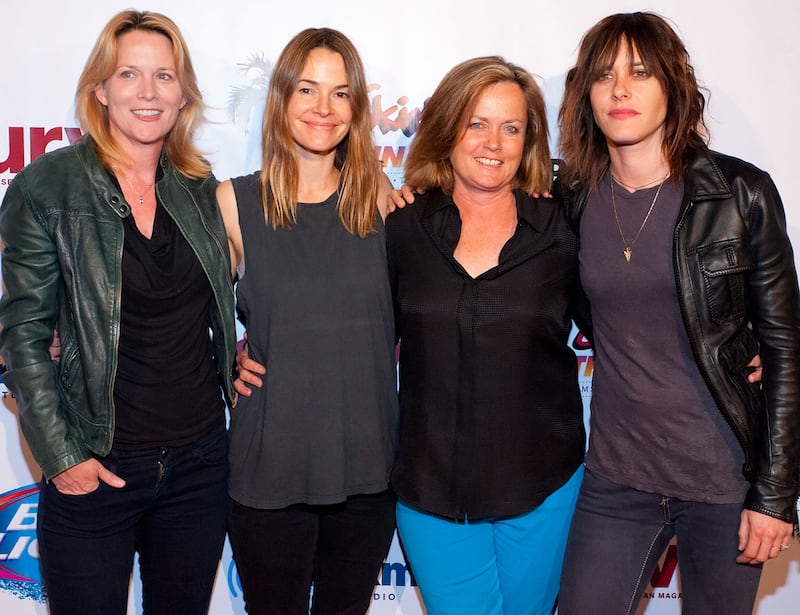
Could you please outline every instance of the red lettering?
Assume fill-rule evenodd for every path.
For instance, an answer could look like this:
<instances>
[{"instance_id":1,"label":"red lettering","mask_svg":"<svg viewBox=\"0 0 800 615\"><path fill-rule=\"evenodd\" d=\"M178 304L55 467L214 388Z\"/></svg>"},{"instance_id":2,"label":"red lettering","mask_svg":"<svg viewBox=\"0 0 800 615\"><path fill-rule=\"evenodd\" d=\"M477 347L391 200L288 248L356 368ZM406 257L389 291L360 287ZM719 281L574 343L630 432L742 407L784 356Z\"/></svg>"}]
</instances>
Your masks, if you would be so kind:
<instances>
[{"instance_id":1,"label":"red lettering","mask_svg":"<svg viewBox=\"0 0 800 615\"><path fill-rule=\"evenodd\" d=\"M82 131L78 128L70 127L65 127L64 130L66 134L69 143L71 144L75 143L79 139L80 139L82 135Z\"/></svg>"},{"instance_id":2,"label":"red lettering","mask_svg":"<svg viewBox=\"0 0 800 615\"><path fill-rule=\"evenodd\" d=\"M0 161L0 173L8 172L15 173L19 172L24 167L24 154L25 150L24 141L24 127L8 127L8 133L9 137L8 141L9 145L8 156L5 160Z\"/></svg>"},{"instance_id":3,"label":"red lettering","mask_svg":"<svg viewBox=\"0 0 800 615\"><path fill-rule=\"evenodd\" d=\"M61 127L55 127L50 129L45 132L45 129L40 127L32 127L30 130L30 156L31 162L46 152L47 145L54 141L61 141L63 136Z\"/></svg>"},{"instance_id":4,"label":"red lettering","mask_svg":"<svg viewBox=\"0 0 800 615\"><path fill-rule=\"evenodd\" d=\"M50 143L63 141L65 137L70 144L75 142L83 135L79 127L54 127L47 130L43 127L29 127L29 134L30 156L27 162L31 162L46 152ZM26 165L25 131L24 127L13 126L8 128L9 142L8 158L0 162L0 173L17 173Z\"/></svg>"},{"instance_id":5,"label":"red lettering","mask_svg":"<svg viewBox=\"0 0 800 615\"><path fill-rule=\"evenodd\" d=\"M651 578L651 585L653 588L660 587L668 587L671 582L678 563L677 556L677 545L670 545L667 549L661 568L657 566Z\"/></svg>"}]
</instances>

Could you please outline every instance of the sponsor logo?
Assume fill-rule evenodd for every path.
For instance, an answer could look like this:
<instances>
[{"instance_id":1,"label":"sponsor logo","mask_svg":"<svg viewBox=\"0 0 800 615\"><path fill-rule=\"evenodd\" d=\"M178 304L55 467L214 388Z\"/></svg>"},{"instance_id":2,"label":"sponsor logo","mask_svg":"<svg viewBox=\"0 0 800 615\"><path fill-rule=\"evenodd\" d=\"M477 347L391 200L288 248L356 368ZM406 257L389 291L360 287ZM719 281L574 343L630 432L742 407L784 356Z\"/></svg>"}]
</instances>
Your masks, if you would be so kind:
<instances>
[{"instance_id":1,"label":"sponsor logo","mask_svg":"<svg viewBox=\"0 0 800 615\"><path fill-rule=\"evenodd\" d=\"M39 491L37 485L29 485L4 494L0 494L0 590L14 594L20 598L44 602L39 569L39 556L36 529Z\"/></svg>"},{"instance_id":2,"label":"sponsor logo","mask_svg":"<svg viewBox=\"0 0 800 615\"><path fill-rule=\"evenodd\" d=\"M6 158L0 161L0 173L7 173L16 174L28 163L32 161L50 149L58 149L49 145L57 143L59 147L63 145L74 143L81 135L80 129L75 127L32 127L12 126L7 128L8 136L8 152ZM1 178L0 185L6 185L10 182L10 178Z\"/></svg>"},{"instance_id":3,"label":"sponsor logo","mask_svg":"<svg viewBox=\"0 0 800 615\"><path fill-rule=\"evenodd\" d=\"M397 588L403 588L407 586L416 587L417 583L407 566L400 562L385 562L378 577L373 600L397 600L402 594L402 589L398 593ZM226 576L231 597L238 598L244 594L240 578L233 559L228 567Z\"/></svg>"},{"instance_id":4,"label":"sponsor logo","mask_svg":"<svg viewBox=\"0 0 800 615\"><path fill-rule=\"evenodd\" d=\"M373 594L373 601L397 601L401 599L405 589L408 586L416 588L417 584L411 572L406 565L400 562L385 562L382 567L375 590Z\"/></svg>"}]
</instances>

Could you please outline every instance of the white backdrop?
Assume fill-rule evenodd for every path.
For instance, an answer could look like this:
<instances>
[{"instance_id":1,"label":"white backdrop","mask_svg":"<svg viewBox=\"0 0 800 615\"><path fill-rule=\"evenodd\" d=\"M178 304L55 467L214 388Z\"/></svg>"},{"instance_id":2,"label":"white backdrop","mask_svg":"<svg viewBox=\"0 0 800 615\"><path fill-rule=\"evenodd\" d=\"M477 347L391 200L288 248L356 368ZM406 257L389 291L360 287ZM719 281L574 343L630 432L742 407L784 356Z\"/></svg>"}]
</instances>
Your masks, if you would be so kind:
<instances>
[{"instance_id":1,"label":"white backdrop","mask_svg":"<svg viewBox=\"0 0 800 615\"><path fill-rule=\"evenodd\" d=\"M406 0L397 4L353 0L286 2L231 0L155 0L135 8L163 11L179 24L190 46L212 122L200 137L220 180L257 169L260 114L270 67L287 41L299 30L313 25L339 28L354 40L366 64L376 122L375 141L392 181L401 182L404 150L414 132L414 116L445 72L459 61L479 55L500 54L537 74L546 97L555 144L555 119L566 70L572 65L580 35L601 17L618 11L653 10L673 20L687 44L699 79L711 90L709 113L712 147L748 160L771 172L783 197L794 244L800 247L800 186L794 183L800 128L795 118L800 90L797 79L800 62L800 6L793 0L748 1L656 0L646 3L623 0ZM76 81L96 36L112 14L131 5L128 0L85 0L81 2L8 0L0 11L0 56L3 60L0 106L0 199L17 169L42 152L65 145L77 134L72 103ZM28 488L40 478L19 434L13 401L0 384L3 405L0 409L0 612L11 615L47 613L40 599L35 536L36 494ZM797 544L766 568L755 614L795 613L800 599L800 548ZM418 615L424 612L395 542L376 586L371 615ZM661 562L641 611L647 615L679 614L680 585L672 550ZM244 614L240 588L226 547L212 603L212 615ZM591 357L578 350L585 399L590 393ZM134 579L130 613L140 613L138 580Z\"/></svg>"}]
</instances>

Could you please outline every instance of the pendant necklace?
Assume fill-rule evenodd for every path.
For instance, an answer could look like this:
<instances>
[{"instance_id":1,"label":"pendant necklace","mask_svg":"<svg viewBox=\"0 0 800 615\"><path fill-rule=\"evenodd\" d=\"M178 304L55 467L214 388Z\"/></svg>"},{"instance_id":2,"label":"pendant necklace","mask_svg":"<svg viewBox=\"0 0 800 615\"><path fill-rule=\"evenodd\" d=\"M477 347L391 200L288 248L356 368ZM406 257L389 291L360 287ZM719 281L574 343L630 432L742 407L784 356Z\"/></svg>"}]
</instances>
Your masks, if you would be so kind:
<instances>
[{"instance_id":1,"label":"pendant necklace","mask_svg":"<svg viewBox=\"0 0 800 615\"><path fill-rule=\"evenodd\" d=\"M152 187L155 181L151 181L149 185L140 193L135 187L131 180L126 176L124 176L125 181L126 181L133 191L137 196L138 203L141 205L144 204L144 194L148 192Z\"/></svg>"},{"instance_id":2,"label":"pendant necklace","mask_svg":"<svg viewBox=\"0 0 800 615\"><path fill-rule=\"evenodd\" d=\"M661 190L666 180L669 176L669 172L660 182L658 188L647 212L638 230L633 238L630 242L627 241L621 228L616 205L614 185L615 181L613 175L609 172L610 178L612 206L617 227L620 236L625 247L623 253L627 262L630 262L632 254L632 249L638 239L652 212Z\"/></svg>"}]
</instances>

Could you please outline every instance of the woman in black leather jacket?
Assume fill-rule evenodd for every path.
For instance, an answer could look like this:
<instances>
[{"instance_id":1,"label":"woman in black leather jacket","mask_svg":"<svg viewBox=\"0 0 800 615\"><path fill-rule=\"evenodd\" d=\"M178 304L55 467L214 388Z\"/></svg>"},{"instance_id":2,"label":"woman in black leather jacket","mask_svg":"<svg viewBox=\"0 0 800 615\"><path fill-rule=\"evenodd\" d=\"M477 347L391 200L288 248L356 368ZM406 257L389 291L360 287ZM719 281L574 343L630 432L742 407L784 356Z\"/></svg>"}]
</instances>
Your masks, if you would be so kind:
<instances>
[{"instance_id":1,"label":"woman in black leather jacket","mask_svg":"<svg viewBox=\"0 0 800 615\"><path fill-rule=\"evenodd\" d=\"M595 362L590 440L585 476L568 543L559 609L561 615L634 612L660 556L676 536L685 612L751 614L763 563L789 547L798 491L800 372L800 304L795 267L780 198L770 176L746 162L707 150L703 117L705 102L682 42L664 19L646 12L608 16L583 36L576 66L569 72L559 116L568 213L580 235L580 277L591 305ZM763 385L749 384L746 364L757 351L763 362Z\"/></svg>"}]
</instances>

